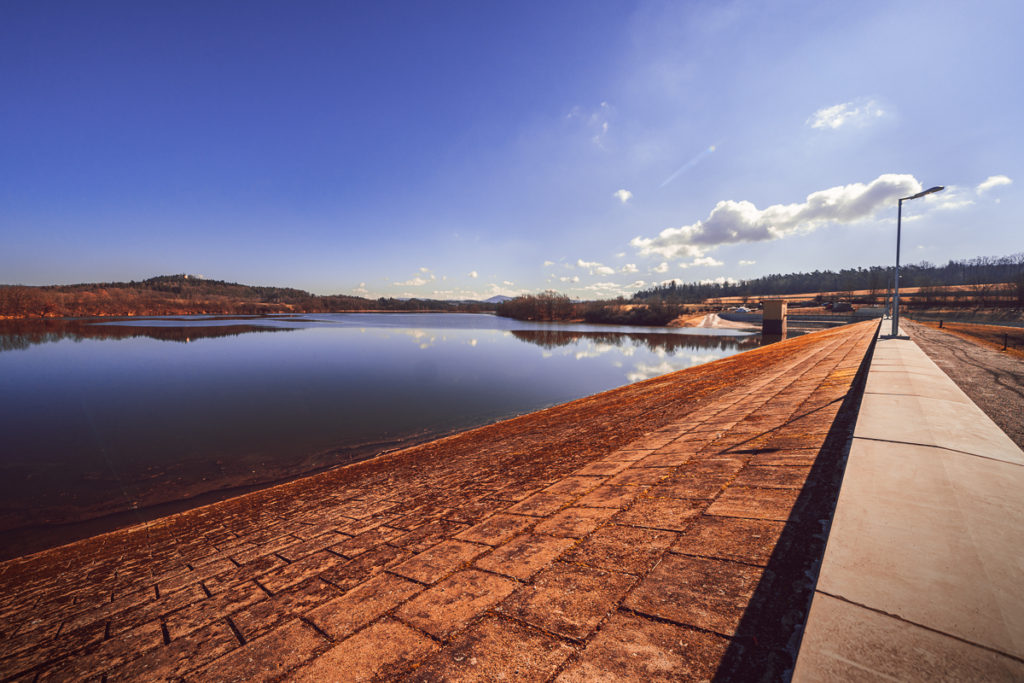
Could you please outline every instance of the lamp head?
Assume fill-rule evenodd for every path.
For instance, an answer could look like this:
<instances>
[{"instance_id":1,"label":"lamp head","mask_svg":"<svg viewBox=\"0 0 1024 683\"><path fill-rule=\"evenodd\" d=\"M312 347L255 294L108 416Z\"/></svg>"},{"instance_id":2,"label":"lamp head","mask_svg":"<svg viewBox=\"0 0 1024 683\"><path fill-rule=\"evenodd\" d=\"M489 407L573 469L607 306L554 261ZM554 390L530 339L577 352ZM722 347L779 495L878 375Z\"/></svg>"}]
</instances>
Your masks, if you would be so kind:
<instances>
[{"instance_id":1,"label":"lamp head","mask_svg":"<svg viewBox=\"0 0 1024 683\"><path fill-rule=\"evenodd\" d=\"M946 188L943 186L935 186L920 192L912 196L904 198L900 201L916 199L932 193L938 192L943 190Z\"/></svg>"}]
</instances>

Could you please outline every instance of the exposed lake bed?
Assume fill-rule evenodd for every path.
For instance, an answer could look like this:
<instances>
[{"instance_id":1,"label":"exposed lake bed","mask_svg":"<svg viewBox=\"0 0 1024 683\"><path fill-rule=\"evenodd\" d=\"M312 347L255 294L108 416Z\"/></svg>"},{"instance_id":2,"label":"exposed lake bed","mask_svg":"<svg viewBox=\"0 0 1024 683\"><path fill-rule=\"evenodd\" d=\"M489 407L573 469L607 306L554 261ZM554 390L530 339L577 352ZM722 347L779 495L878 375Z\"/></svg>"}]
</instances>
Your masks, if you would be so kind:
<instances>
[{"instance_id":1,"label":"exposed lake bed","mask_svg":"<svg viewBox=\"0 0 1024 683\"><path fill-rule=\"evenodd\" d=\"M67 540L376 455L385 451L536 410L737 353L758 344L758 336L729 330L690 330L525 322L488 315L458 314L319 314L263 317L194 316L154 318L6 321L0 328L0 428L4 434L1 532L8 538L5 547L24 547L26 538L47 536Z\"/></svg>"}]
</instances>

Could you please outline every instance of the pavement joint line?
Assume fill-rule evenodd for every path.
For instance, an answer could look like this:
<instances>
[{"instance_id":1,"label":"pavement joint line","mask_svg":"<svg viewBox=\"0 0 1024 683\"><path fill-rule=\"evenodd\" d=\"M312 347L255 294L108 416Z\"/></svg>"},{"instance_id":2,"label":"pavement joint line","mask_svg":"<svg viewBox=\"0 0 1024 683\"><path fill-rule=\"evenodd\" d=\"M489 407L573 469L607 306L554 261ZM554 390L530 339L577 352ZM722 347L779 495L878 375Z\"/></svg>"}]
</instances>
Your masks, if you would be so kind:
<instances>
[{"instance_id":1,"label":"pavement joint line","mask_svg":"<svg viewBox=\"0 0 1024 683\"><path fill-rule=\"evenodd\" d=\"M1024 463L1014 462L988 456L976 453L950 448L945 446L908 441L884 439L873 437L855 436L853 440L856 440L912 446L934 449L986 460L1016 467L1024 467Z\"/></svg>"},{"instance_id":2,"label":"pavement joint line","mask_svg":"<svg viewBox=\"0 0 1024 683\"><path fill-rule=\"evenodd\" d=\"M945 637L955 640L964 644L1003 656L1024 664L1024 659L1007 652L981 644L938 629L905 618L897 614L888 612L847 598L841 595L835 594L816 588L815 592L857 607Z\"/></svg>"},{"instance_id":3,"label":"pavement joint line","mask_svg":"<svg viewBox=\"0 0 1024 683\"><path fill-rule=\"evenodd\" d=\"M738 635L728 636L717 631L692 624L663 617L645 612L637 609L624 606L620 606L618 610L652 621L684 628L701 633L709 634L728 641L736 640L744 637Z\"/></svg>"}]
</instances>

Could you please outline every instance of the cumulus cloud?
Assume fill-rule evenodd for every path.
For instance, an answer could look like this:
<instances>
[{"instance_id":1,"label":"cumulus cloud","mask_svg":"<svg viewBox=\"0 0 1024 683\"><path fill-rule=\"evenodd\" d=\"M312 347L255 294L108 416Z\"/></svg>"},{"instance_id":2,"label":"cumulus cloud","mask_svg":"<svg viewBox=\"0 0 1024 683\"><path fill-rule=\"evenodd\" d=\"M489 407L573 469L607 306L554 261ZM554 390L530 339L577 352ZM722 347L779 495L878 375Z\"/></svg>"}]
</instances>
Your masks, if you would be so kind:
<instances>
[{"instance_id":1,"label":"cumulus cloud","mask_svg":"<svg viewBox=\"0 0 1024 683\"><path fill-rule=\"evenodd\" d=\"M578 259L576 265L579 267L588 269L591 275L611 275L615 273L615 269L598 262L591 262Z\"/></svg>"},{"instance_id":2,"label":"cumulus cloud","mask_svg":"<svg viewBox=\"0 0 1024 683\"><path fill-rule=\"evenodd\" d=\"M743 266L752 265L756 264L756 260L740 260L737 265Z\"/></svg>"},{"instance_id":3,"label":"cumulus cloud","mask_svg":"<svg viewBox=\"0 0 1024 683\"><path fill-rule=\"evenodd\" d=\"M667 228L653 238L636 237L629 243L642 255L659 255L666 258L699 258L705 256L707 250L723 244L774 240L797 234L806 234L828 223L850 224L870 218L880 209L892 207L898 199L919 192L922 185L910 174L884 174L867 184L857 183L825 189L808 195L804 202L791 204L777 204L759 210L751 201L719 201L705 220L675 228Z\"/></svg>"},{"instance_id":4,"label":"cumulus cloud","mask_svg":"<svg viewBox=\"0 0 1024 683\"><path fill-rule=\"evenodd\" d=\"M563 276L558 278L560 282L567 283L578 283L580 280L579 276Z\"/></svg>"},{"instance_id":5,"label":"cumulus cloud","mask_svg":"<svg viewBox=\"0 0 1024 683\"><path fill-rule=\"evenodd\" d=\"M633 196L632 192L626 189L619 189L612 195L615 197L623 204L627 203Z\"/></svg>"},{"instance_id":6,"label":"cumulus cloud","mask_svg":"<svg viewBox=\"0 0 1024 683\"><path fill-rule=\"evenodd\" d=\"M807 119L806 124L815 129L827 129L834 130L847 125L864 126L886 114L874 100L859 100L826 107L818 110Z\"/></svg>"},{"instance_id":7,"label":"cumulus cloud","mask_svg":"<svg viewBox=\"0 0 1024 683\"><path fill-rule=\"evenodd\" d=\"M400 286L421 286L427 284L430 280L417 276L409 280L400 282L396 282L393 284Z\"/></svg>"},{"instance_id":8,"label":"cumulus cloud","mask_svg":"<svg viewBox=\"0 0 1024 683\"><path fill-rule=\"evenodd\" d=\"M1005 175L995 175L989 177L977 186L976 190L978 194L984 193L996 187L1010 184L1014 181Z\"/></svg>"},{"instance_id":9,"label":"cumulus cloud","mask_svg":"<svg viewBox=\"0 0 1024 683\"><path fill-rule=\"evenodd\" d=\"M625 273L634 273L639 272L638 268L635 264L629 263L623 266L620 270L620 272Z\"/></svg>"},{"instance_id":10,"label":"cumulus cloud","mask_svg":"<svg viewBox=\"0 0 1024 683\"><path fill-rule=\"evenodd\" d=\"M656 273L664 273L668 271L669 266L667 262L663 262L658 265L652 268L652 271Z\"/></svg>"},{"instance_id":11,"label":"cumulus cloud","mask_svg":"<svg viewBox=\"0 0 1024 683\"><path fill-rule=\"evenodd\" d=\"M546 260L543 262L543 266L546 267L554 266L555 262L550 260Z\"/></svg>"},{"instance_id":12,"label":"cumulus cloud","mask_svg":"<svg viewBox=\"0 0 1024 683\"><path fill-rule=\"evenodd\" d=\"M353 290L355 294L362 295L367 295L369 292L367 288L365 282L360 282L358 287Z\"/></svg>"},{"instance_id":13,"label":"cumulus cloud","mask_svg":"<svg viewBox=\"0 0 1024 683\"><path fill-rule=\"evenodd\" d=\"M430 271L430 269L426 267L420 267L419 270L422 273L429 273Z\"/></svg>"},{"instance_id":14,"label":"cumulus cloud","mask_svg":"<svg viewBox=\"0 0 1024 683\"><path fill-rule=\"evenodd\" d=\"M474 279L478 278L478 272L475 270L468 272L469 277Z\"/></svg>"}]
</instances>

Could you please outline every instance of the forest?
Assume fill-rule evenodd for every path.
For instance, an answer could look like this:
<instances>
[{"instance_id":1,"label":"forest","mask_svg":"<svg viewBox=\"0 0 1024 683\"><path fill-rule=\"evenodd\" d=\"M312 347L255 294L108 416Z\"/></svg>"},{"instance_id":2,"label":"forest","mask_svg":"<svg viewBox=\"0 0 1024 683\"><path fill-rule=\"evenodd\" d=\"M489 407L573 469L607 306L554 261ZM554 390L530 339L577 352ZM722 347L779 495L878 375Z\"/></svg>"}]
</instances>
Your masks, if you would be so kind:
<instances>
[{"instance_id":1,"label":"forest","mask_svg":"<svg viewBox=\"0 0 1024 683\"><path fill-rule=\"evenodd\" d=\"M893 267L874 266L864 268L776 274L735 282L697 282L685 284L674 281L637 292L632 299L637 302L696 303L726 297L747 297L751 299L794 294L838 294L840 299L855 300L858 296L878 302L891 286ZM977 291L986 299L981 305L996 305L1017 306L1024 305L1024 252L1004 257L982 257L960 261L950 260L946 265L938 266L925 262L900 266L900 288L923 288L938 296L941 288L970 285L970 290L959 290L964 292ZM949 300L969 298L972 294L954 295L955 290L947 290ZM998 284L1010 284L1005 288L998 288Z\"/></svg>"}]
</instances>

